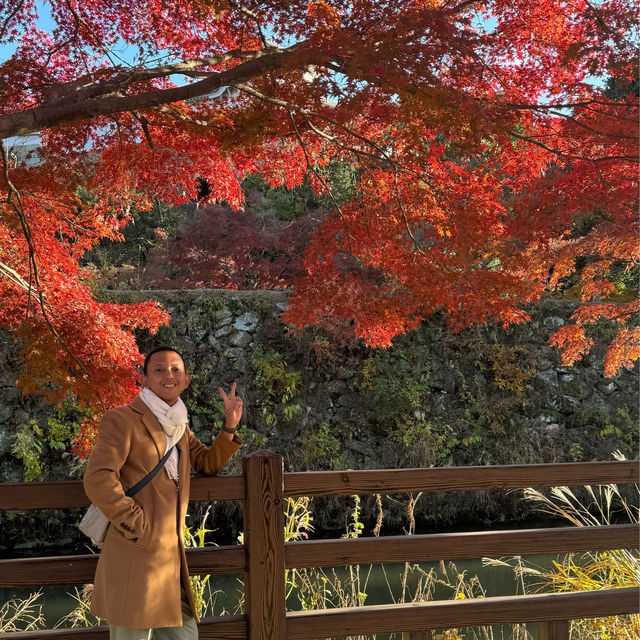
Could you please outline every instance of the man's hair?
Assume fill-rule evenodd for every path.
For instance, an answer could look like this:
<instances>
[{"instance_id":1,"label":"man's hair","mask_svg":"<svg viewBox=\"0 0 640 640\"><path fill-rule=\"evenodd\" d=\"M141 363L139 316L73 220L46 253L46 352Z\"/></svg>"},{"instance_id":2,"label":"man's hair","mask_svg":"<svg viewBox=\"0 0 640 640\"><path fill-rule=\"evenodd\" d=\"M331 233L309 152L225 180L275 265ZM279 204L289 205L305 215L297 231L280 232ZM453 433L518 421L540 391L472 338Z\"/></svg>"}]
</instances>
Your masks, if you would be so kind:
<instances>
[{"instance_id":1,"label":"man's hair","mask_svg":"<svg viewBox=\"0 0 640 640\"><path fill-rule=\"evenodd\" d=\"M148 374L148 365L150 361L151 356L155 354L155 353L167 351L174 352L182 358L181 353L174 348L169 346L161 346L154 349L146 355L143 367L143 374L146 375Z\"/></svg>"}]
</instances>

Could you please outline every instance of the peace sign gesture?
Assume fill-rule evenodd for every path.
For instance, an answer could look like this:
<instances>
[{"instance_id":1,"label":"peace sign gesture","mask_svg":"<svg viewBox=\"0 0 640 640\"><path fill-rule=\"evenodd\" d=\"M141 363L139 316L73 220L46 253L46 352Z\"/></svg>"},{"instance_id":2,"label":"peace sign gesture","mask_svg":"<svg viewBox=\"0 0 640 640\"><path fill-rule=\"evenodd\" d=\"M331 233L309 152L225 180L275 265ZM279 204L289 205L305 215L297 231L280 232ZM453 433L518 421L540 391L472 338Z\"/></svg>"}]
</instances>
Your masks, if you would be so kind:
<instances>
[{"instance_id":1,"label":"peace sign gesture","mask_svg":"<svg viewBox=\"0 0 640 640\"><path fill-rule=\"evenodd\" d=\"M241 398L235 394L236 388L236 382L234 381L231 386L231 390L228 396L220 386L218 389L224 403L225 417L225 426L228 428L236 428L242 416L243 402Z\"/></svg>"}]
</instances>

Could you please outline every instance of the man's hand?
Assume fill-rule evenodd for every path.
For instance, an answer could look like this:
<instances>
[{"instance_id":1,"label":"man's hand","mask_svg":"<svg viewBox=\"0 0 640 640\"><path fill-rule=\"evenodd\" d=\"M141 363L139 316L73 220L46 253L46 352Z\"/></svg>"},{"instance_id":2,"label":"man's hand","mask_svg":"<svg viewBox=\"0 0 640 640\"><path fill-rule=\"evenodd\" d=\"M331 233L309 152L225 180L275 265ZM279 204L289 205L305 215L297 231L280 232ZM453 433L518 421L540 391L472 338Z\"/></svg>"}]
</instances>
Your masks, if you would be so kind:
<instances>
[{"instance_id":1,"label":"man's hand","mask_svg":"<svg viewBox=\"0 0 640 640\"><path fill-rule=\"evenodd\" d=\"M225 417L225 426L228 428L236 428L242 417L243 403L242 399L238 396L235 395L236 386L236 382L232 382L230 394L228 396L220 386L218 389L224 403Z\"/></svg>"}]
</instances>

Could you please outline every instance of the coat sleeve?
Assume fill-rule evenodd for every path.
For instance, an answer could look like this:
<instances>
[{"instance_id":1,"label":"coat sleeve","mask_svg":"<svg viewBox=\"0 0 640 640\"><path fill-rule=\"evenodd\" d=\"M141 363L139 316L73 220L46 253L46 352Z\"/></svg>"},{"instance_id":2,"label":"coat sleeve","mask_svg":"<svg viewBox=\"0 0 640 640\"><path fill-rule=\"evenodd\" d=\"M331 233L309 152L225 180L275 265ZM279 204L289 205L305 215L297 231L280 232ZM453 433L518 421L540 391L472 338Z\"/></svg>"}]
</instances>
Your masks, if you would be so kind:
<instances>
[{"instance_id":1,"label":"coat sleeve","mask_svg":"<svg viewBox=\"0 0 640 640\"><path fill-rule=\"evenodd\" d=\"M98 507L125 538L134 539L142 537L145 527L143 510L131 497L127 497L120 481L120 471L128 456L131 448L132 426L113 409L105 414L99 426L98 440L90 456L84 476L84 486L86 494L93 503Z\"/></svg>"},{"instance_id":2,"label":"coat sleeve","mask_svg":"<svg viewBox=\"0 0 640 640\"><path fill-rule=\"evenodd\" d=\"M219 433L211 446L207 447L198 440L188 427L188 437L191 465L198 474L205 475L216 475L224 465L239 448L242 444L242 440L237 436L230 440Z\"/></svg>"}]
</instances>

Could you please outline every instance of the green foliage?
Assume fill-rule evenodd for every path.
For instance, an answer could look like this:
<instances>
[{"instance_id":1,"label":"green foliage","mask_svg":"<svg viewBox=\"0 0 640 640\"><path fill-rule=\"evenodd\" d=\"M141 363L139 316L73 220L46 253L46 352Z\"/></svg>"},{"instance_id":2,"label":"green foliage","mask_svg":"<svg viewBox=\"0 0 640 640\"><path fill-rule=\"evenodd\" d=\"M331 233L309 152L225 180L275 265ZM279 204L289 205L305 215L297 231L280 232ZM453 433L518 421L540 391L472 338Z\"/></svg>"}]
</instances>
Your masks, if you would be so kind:
<instances>
[{"instance_id":1,"label":"green foliage","mask_svg":"<svg viewBox=\"0 0 640 640\"><path fill-rule=\"evenodd\" d=\"M56 450L65 450L72 441L78 432L83 419L89 417L92 413L87 409L79 406L74 399L68 398L56 410L48 419L48 426L47 437L49 448Z\"/></svg>"},{"instance_id":2,"label":"green foliage","mask_svg":"<svg viewBox=\"0 0 640 640\"><path fill-rule=\"evenodd\" d=\"M302 411L302 407L297 403L292 401L298 391L301 375L299 371L291 370L283 354L272 350L265 351L259 344L254 351L252 360L255 372L253 381L255 386L261 393L261 397L263 402L262 411L264 421L267 426L275 427L279 419L289 422Z\"/></svg>"},{"instance_id":3,"label":"green foliage","mask_svg":"<svg viewBox=\"0 0 640 640\"><path fill-rule=\"evenodd\" d=\"M259 176L255 174L249 174L242 182L242 188L245 193L253 191L261 194L267 207L274 210L278 219L290 221L312 211L317 210L321 205L321 200L310 186L309 179L305 177L303 184L289 189L285 186L271 187Z\"/></svg>"},{"instance_id":4,"label":"green foliage","mask_svg":"<svg viewBox=\"0 0 640 640\"><path fill-rule=\"evenodd\" d=\"M226 307L225 302L223 297L219 295L202 297L198 301L198 305L204 315L208 317L212 316L218 311Z\"/></svg>"},{"instance_id":5,"label":"green foliage","mask_svg":"<svg viewBox=\"0 0 640 640\"><path fill-rule=\"evenodd\" d=\"M584 454L582 445L578 442L572 442L569 452L572 461L577 462L583 460L583 456Z\"/></svg>"},{"instance_id":6,"label":"green foliage","mask_svg":"<svg viewBox=\"0 0 640 640\"><path fill-rule=\"evenodd\" d=\"M315 430L304 433L302 437L303 459L306 468L321 469L339 469L342 465L343 459L339 454L341 446L340 440L332 434L328 423L324 422Z\"/></svg>"},{"instance_id":7,"label":"green foliage","mask_svg":"<svg viewBox=\"0 0 640 640\"><path fill-rule=\"evenodd\" d=\"M614 299L619 302L635 300L638 295L638 282L640 277L639 264L630 265L626 263L614 263L611 267L608 274L608 278L614 285L614 290L612 294L608 296L608 299Z\"/></svg>"},{"instance_id":8,"label":"green foliage","mask_svg":"<svg viewBox=\"0 0 640 640\"><path fill-rule=\"evenodd\" d=\"M600 426L599 435L608 450L607 453L611 454L618 449L624 456L634 456L637 451L639 432L639 424L634 420L624 408L618 408L614 414L603 416L603 420Z\"/></svg>"},{"instance_id":9,"label":"green foliage","mask_svg":"<svg viewBox=\"0 0 640 640\"><path fill-rule=\"evenodd\" d=\"M243 424L238 427L237 434L244 441L245 445L250 445L255 448L259 448L264 447L268 440L268 436L260 432L250 428Z\"/></svg>"},{"instance_id":10,"label":"green foliage","mask_svg":"<svg viewBox=\"0 0 640 640\"><path fill-rule=\"evenodd\" d=\"M258 174L249 174L242 182L242 188L245 193L255 192L260 194L264 200L267 207L274 210L278 219L289 221L311 212L316 211L320 208L331 209L337 204L339 206L352 199L356 194L357 175L358 171L356 167L349 163L336 162L323 167L318 167L317 170L331 190L331 196L324 194L318 195L311 187L308 176L304 176L303 184L289 188L285 186L271 187Z\"/></svg>"},{"instance_id":11,"label":"green foliage","mask_svg":"<svg viewBox=\"0 0 640 640\"><path fill-rule=\"evenodd\" d=\"M372 352L362 365L360 387L365 405L376 411L379 421L393 425L420 410L429 394L429 368L427 360L411 356L400 348L394 348L393 352L389 350Z\"/></svg>"},{"instance_id":12,"label":"green foliage","mask_svg":"<svg viewBox=\"0 0 640 640\"><path fill-rule=\"evenodd\" d=\"M421 420L413 420L409 418L404 418L398 417L394 425L389 434L393 441L400 442L407 448L417 445L421 441L431 438L431 423Z\"/></svg>"},{"instance_id":13,"label":"green foliage","mask_svg":"<svg viewBox=\"0 0 640 640\"><path fill-rule=\"evenodd\" d=\"M355 539L360 537L364 529L364 523L360 520L361 514L361 498L358 494L352 496L354 503L346 533L341 537L349 539Z\"/></svg>"},{"instance_id":14,"label":"green foliage","mask_svg":"<svg viewBox=\"0 0 640 640\"><path fill-rule=\"evenodd\" d=\"M493 373L493 382L498 389L510 391L517 395L522 395L524 391L524 384L536 375L537 371L533 368L523 366L518 360L522 360L528 358L528 350L522 346L507 347L501 344L497 343L492 345L489 351L489 360Z\"/></svg>"},{"instance_id":15,"label":"green foliage","mask_svg":"<svg viewBox=\"0 0 640 640\"><path fill-rule=\"evenodd\" d=\"M41 477L43 466L41 459L44 442L43 440L44 434L43 430L38 425L36 420L32 419L21 426L15 435L12 448L12 452L17 458L21 460L24 468L24 477L27 482L35 480Z\"/></svg>"},{"instance_id":16,"label":"green foliage","mask_svg":"<svg viewBox=\"0 0 640 640\"><path fill-rule=\"evenodd\" d=\"M122 241L117 243L103 238L94 248L84 254L82 264L92 263L101 273L106 274L114 267L121 267L126 265L137 268L144 266L148 254L154 247L162 247L167 241L168 236L174 234L180 223L186 215L184 209L156 201L150 211L144 211L132 210L130 222L122 228ZM91 194L85 194L85 198L92 198ZM156 233L157 228L161 230L160 234Z\"/></svg>"},{"instance_id":17,"label":"green foliage","mask_svg":"<svg viewBox=\"0 0 640 640\"><path fill-rule=\"evenodd\" d=\"M275 351L265 351L259 344L253 352L253 363L255 370L255 383L262 390L265 399L269 402L279 401L284 405L293 397L297 390L300 379L300 372L288 370L288 365L283 354Z\"/></svg>"},{"instance_id":18,"label":"green foliage","mask_svg":"<svg viewBox=\"0 0 640 640\"><path fill-rule=\"evenodd\" d=\"M65 453L73 442L79 430L83 419L92 415L88 409L80 407L73 397L68 397L60 406L55 408L47 419L47 428L43 429L34 418L20 426L13 439L12 452L23 464L25 481L33 481L41 478L45 468L45 459L49 451L62 453L61 458L73 456ZM79 469L77 465L78 459L74 456L71 461L71 473L77 473Z\"/></svg>"}]
</instances>

